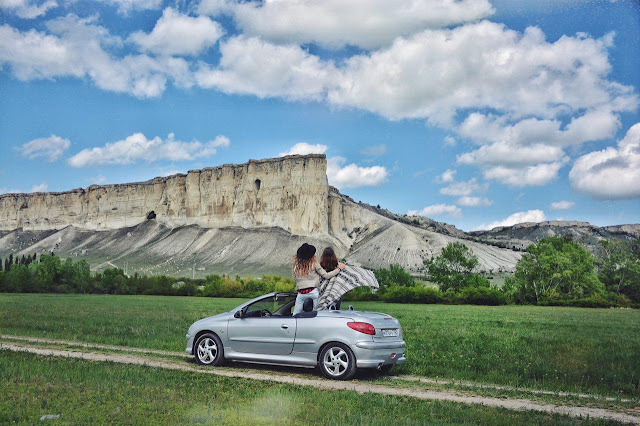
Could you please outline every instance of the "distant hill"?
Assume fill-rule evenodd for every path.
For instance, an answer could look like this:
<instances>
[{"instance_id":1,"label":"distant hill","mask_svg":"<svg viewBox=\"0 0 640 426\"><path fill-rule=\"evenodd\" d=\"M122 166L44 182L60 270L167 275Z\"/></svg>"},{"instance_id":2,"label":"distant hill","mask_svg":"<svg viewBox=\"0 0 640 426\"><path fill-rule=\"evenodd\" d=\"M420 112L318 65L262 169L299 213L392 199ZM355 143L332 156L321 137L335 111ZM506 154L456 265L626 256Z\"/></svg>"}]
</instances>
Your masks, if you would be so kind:
<instances>
[{"instance_id":1,"label":"distant hill","mask_svg":"<svg viewBox=\"0 0 640 426\"><path fill-rule=\"evenodd\" d=\"M568 221L548 221L537 223L522 223L511 226L498 227L485 231L476 231L468 233L469 237L477 241L490 243L513 249L522 250L543 238L555 236L564 237L569 237L593 251L601 240L619 239L630 242L640 240L640 224L634 224L599 227L586 222Z\"/></svg>"}]
</instances>

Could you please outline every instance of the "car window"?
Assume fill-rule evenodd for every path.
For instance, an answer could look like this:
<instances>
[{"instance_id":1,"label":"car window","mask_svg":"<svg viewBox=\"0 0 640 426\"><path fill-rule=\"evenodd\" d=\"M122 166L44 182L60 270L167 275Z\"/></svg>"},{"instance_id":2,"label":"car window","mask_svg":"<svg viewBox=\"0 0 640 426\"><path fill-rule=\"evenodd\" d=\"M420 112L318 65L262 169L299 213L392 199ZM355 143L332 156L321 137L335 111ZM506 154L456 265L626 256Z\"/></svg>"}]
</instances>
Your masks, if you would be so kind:
<instances>
[{"instance_id":1,"label":"car window","mask_svg":"<svg viewBox=\"0 0 640 426\"><path fill-rule=\"evenodd\" d=\"M292 307L295 302L296 295L275 295L260 300L248 305L245 314L246 317L259 317L261 312L264 310L268 310L271 315L276 316L291 316L291 311Z\"/></svg>"}]
</instances>

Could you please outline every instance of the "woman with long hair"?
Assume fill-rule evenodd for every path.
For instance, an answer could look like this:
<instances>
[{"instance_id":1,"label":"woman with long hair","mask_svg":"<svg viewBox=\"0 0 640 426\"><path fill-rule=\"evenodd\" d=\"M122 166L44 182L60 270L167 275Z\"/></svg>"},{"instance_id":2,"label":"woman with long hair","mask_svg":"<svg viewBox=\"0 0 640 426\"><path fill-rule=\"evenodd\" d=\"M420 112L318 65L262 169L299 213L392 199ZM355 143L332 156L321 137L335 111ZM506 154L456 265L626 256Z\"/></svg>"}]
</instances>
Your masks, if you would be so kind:
<instances>
[{"instance_id":1,"label":"woman with long hair","mask_svg":"<svg viewBox=\"0 0 640 426\"><path fill-rule=\"evenodd\" d=\"M320 266L327 272L331 272L337 269L339 264L337 257L333 248L329 246L324 249L321 258L320 262ZM331 310L335 307L338 311L340 309L341 305L342 298L339 298L332 306Z\"/></svg>"},{"instance_id":2,"label":"woman with long hair","mask_svg":"<svg viewBox=\"0 0 640 426\"><path fill-rule=\"evenodd\" d=\"M317 261L315 256L316 248L312 245L304 243L297 251L293 264L293 273L296 286L297 294L293 315L302 312L304 301L309 298L313 300L313 309L315 310L319 293L318 286L321 278L329 279L337 275L346 266L339 262L331 272L327 272Z\"/></svg>"}]
</instances>

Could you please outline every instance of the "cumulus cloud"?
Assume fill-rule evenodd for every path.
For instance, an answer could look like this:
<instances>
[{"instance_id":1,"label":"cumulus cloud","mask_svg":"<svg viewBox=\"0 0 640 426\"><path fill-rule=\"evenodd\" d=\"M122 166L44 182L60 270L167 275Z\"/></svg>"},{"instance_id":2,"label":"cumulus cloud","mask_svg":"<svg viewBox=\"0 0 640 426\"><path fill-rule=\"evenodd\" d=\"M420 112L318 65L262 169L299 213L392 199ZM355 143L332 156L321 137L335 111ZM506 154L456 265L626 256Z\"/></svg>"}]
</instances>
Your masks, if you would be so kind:
<instances>
[{"instance_id":1,"label":"cumulus cloud","mask_svg":"<svg viewBox=\"0 0 640 426\"><path fill-rule=\"evenodd\" d=\"M8 65L15 77L24 81L36 79L51 79L65 77L90 78L98 88L109 91L130 93L139 98L156 97L162 94L169 79L179 86L186 87L192 86L189 65L183 58L165 57L154 58L146 55L128 55L117 59L108 50L122 46L121 38L112 36L106 28L95 24L95 18L79 18L73 14L46 22L48 33L33 30L21 31L8 25L0 25L0 64Z\"/></svg>"},{"instance_id":2,"label":"cumulus cloud","mask_svg":"<svg viewBox=\"0 0 640 426\"><path fill-rule=\"evenodd\" d=\"M450 183L455 181L454 177L457 172L456 170L448 169L440 175L435 178L436 183Z\"/></svg>"},{"instance_id":3,"label":"cumulus cloud","mask_svg":"<svg viewBox=\"0 0 640 426\"><path fill-rule=\"evenodd\" d=\"M467 196L463 196L458 199L457 202L458 205L470 207L487 206L491 206L493 203L493 201L483 197Z\"/></svg>"},{"instance_id":4,"label":"cumulus cloud","mask_svg":"<svg viewBox=\"0 0 640 426\"><path fill-rule=\"evenodd\" d=\"M35 139L26 143L20 147L16 148L22 156L30 159L43 158L50 162L53 162L59 159L65 151L69 148L71 144L69 140L52 134L50 137Z\"/></svg>"},{"instance_id":5,"label":"cumulus cloud","mask_svg":"<svg viewBox=\"0 0 640 426\"><path fill-rule=\"evenodd\" d=\"M276 43L294 43L301 44L314 43L333 48L349 45L358 46L367 49L376 48L390 43L399 36L408 36L427 28L444 27L480 19L492 15L493 9L488 0L396 0L392 2L385 0L327 0L321 1L309 0L252 2L233 0L202 0L198 8L199 12L214 15L224 14L232 16L239 27L248 35L257 36Z\"/></svg>"},{"instance_id":6,"label":"cumulus cloud","mask_svg":"<svg viewBox=\"0 0 640 426\"><path fill-rule=\"evenodd\" d=\"M160 55L195 55L206 50L215 44L224 33L222 26L216 22L205 16L191 17L180 13L170 7L165 9L151 32L147 33L139 31L130 35L128 40L139 46L141 50Z\"/></svg>"},{"instance_id":7,"label":"cumulus cloud","mask_svg":"<svg viewBox=\"0 0 640 426\"><path fill-rule=\"evenodd\" d=\"M600 151L595 151L580 157L576 160L569 174L569 179L573 189L578 192L600 200L632 199L640 197L640 122L630 128L623 139L618 142L617 147L609 147Z\"/></svg>"},{"instance_id":8,"label":"cumulus cloud","mask_svg":"<svg viewBox=\"0 0 640 426\"><path fill-rule=\"evenodd\" d=\"M565 210L569 209L575 205L575 203L576 202L563 200L563 201L552 202L549 207L552 210Z\"/></svg>"},{"instance_id":9,"label":"cumulus cloud","mask_svg":"<svg viewBox=\"0 0 640 426\"><path fill-rule=\"evenodd\" d=\"M522 34L508 29L501 24L484 21L445 30L427 30L408 38L399 38L389 47L367 54L356 55L348 59L337 80L337 87L329 89L328 99L333 104L360 108L375 112L391 119L414 118L426 118L435 123L450 125L457 112L472 109L491 108L511 117L537 116L547 118L576 111L589 110L606 106L613 110L626 110L637 106L637 98L631 86L625 86L606 80L610 69L607 50L612 44L612 35L598 39L564 36L552 43L546 42L543 31L531 26Z\"/></svg>"},{"instance_id":10,"label":"cumulus cloud","mask_svg":"<svg viewBox=\"0 0 640 426\"><path fill-rule=\"evenodd\" d=\"M440 189L440 193L444 195L457 196L469 196L477 192L485 192L488 188L488 183L479 183L476 177L469 180L470 181L453 182L447 186Z\"/></svg>"},{"instance_id":11,"label":"cumulus cloud","mask_svg":"<svg viewBox=\"0 0 640 426\"><path fill-rule=\"evenodd\" d=\"M126 15L133 11L152 10L156 10L161 8L162 4L162 0L97 0L103 3L108 4L112 6L117 7L119 13Z\"/></svg>"},{"instance_id":12,"label":"cumulus cloud","mask_svg":"<svg viewBox=\"0 0 640 426\"><path fill-rule=\"evenodd\" d=\"M68 162L72 167L86 167L98 165L120 164L118 165L131 164L141 161L149 163L162 160L173 161L186 161L214 155L219 147L229 147L229 141L227 137L220 135L211 141L204 143L198 141L186 142L175 139L175 135L171 133L164 139L157 137L148 140L143 133L136 133L123 140L103 145L105 146L85 149L70 158Z\"/></svg>"},{"instance_id":13,"label":"cumulus cloud","mask_svg":"<svg viewBox=\"0 0 640 426\"><path fill-rule=\"evenodd\" d=\"M477 229L480 230L490 230L496 227L505 226L510 226L521 223L530 222L541 222L546 220L546 214L541 210L536 209L534 210L529 210L527 211L514 213L503 220L493 222L489 224L479 226Z\"/></svg>"},{"instance_id":14,"label":"cumulus cloud","mask_svg":"<svg viewBox=\"0 0 640 426\"><path fill-rule=\"evenodd\" d=\"M317 144L313 145L305 142L300 142L291 147L289 151L280 153L279 156L296 155L320 154L324 154L328 148L326 145L321 144Z\"/></svg>"},{"instance_id":15,"label":"cumulus cloud","mask_svg":"<svg viewBox=\"0 0 640 426\"><path fill-rule=\"evenodd\" d=\"M254 37L234 36L220 45L221 58L217 67L213 68L202 63L194 76L201 87L212 88L231 94L251 94L261 98L270 97L281 97L292 100L321 99L333 72L333 64L322 60L296 45L275 45Z\"/></svg>"},{"instance_id":16,"label":"cumulus cloud","mask_svg":"<svg viewBox=\"0 0 640 426\"><path fill-rule=\"evenodd\" d=\"M58 6L57 2L52 0L42 1L41 2L30 0L0 0L0 9L14 13L19 17L25 19L32 19L46 14L48 10L52 9Z\"/></svg>"},{"instance_id":17,"label":"cumulus cloud","mask_svg":"<svg viewBox=\"0 0 640 426\"><path fill-rule=\"evenodd\" d=\"M490 180L495 180L512 187L540 186L548 184L558 176L558 171L568 162L568 157L564 157L561 161L549 163L545 163L519 168L520 167L497 166L486 169L483 173L484 178Z\"/></svg>"},{"instance_id":18,"label":"cumulus cloud","mask_svg":"<svg viewBox=\"0 0 640 426\"><path fill-rule=\"evenodd\" d=\"M346 159L338 156L328 159L327 164L327 176L330 184L340 189L346 188L367 187L372 187L379 186L387 180L388 172L386 168L382 166L361 167L353 163L346 165Z\"/></svg>"},{"instance_id":19,"label":"cumulus cloud","mask_svg":"<svg viewBox=\"0 0 640 426\"><path fill-rule=\"evenodd\" d=\"M458 207L454 205L438 204L427 206L420 210L409 210L407 215L415 216L415 215L427 217L435 217L444 216L449 217L458 218L462 216L462 210Z\"/></svg>"},{"instance_id":20,"label":"cumulus cloud","mask_svg":"<svg viewBox=\"0 0 640 426\"><path fill-rule=\"evenodd\" d=\"M29 192L33 193L38 192L47 192L48 190L48 184L45 182L40 183L42 184L32 186L31 190Z\"/></svg>"}]
</instances>

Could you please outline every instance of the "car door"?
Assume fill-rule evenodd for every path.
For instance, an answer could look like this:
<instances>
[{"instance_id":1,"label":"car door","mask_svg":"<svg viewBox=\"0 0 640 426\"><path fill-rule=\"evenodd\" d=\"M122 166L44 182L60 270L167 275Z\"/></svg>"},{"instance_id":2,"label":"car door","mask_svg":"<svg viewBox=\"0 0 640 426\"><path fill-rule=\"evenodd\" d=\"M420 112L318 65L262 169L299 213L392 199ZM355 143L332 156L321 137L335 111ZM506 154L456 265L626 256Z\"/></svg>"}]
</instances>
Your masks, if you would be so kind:
<instances>
[{"instance_id":1,"label":"car door","mask_svg":"<svg viewBox=\"0 0 640 426\"><path fill-rule=\"evenodd\" d=\"M231 317L228 324L228 336L231 349L236 352L246 353L276 355L287 355L292 352L296 329L296 320L290 316L290 312L285 312L281 309L291 304L291 298L295 299L295 295L273 295L257 301L246 307L246 315L242 318ZM269 312L271 316L262 316L265 310Z\"/></svg>"}]
</instances>

